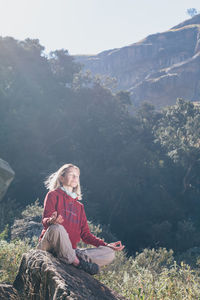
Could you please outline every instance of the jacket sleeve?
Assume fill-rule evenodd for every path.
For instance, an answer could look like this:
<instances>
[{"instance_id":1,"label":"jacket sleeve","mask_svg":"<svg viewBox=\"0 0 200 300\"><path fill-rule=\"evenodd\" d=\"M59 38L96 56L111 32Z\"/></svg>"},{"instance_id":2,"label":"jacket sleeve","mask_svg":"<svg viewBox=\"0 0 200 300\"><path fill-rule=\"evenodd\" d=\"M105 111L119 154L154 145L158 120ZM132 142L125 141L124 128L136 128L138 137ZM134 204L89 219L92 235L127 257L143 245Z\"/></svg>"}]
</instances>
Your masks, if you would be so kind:
<instances>
[{"instance_id":1,"label":"jacket sleeve","mask_svg":"<svg viewBox=\"0 0 200 300\"><path fill-rule=\"evenodd\" d=\"M49 228L47 223L53 212L56 211L56 195L52 192L49 193L47 193L47 194L44 201L44 207L42 219L42 223L45 229Z\"/></svg>"},{"instance_id":2,"label":"jacket sleeve","mask_svg":"<svg viewBox=\"0 0 200 300\"><path fill-rule=\"evenodd\" d=\"M91 233L89 228L85 212L84 207L85 206L82 206L81 217L82 217L81 224L81 238L85 244L90 244L97 247L102 246L106 246L107 244L102 240Z\"/></svg>"}]
</instances>

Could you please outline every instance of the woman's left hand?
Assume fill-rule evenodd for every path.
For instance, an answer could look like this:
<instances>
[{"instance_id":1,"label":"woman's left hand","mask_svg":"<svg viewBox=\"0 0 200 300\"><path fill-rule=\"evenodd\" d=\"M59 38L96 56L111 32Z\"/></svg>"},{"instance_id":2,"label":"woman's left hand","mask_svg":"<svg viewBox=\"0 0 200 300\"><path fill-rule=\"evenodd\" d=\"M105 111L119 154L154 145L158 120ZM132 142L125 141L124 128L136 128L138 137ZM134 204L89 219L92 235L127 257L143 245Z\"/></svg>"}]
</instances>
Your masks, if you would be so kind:
<instances>
[{"instance_id":1,"label":"woman's left hand","mask_svg":"<svg viewBox=\"0 0 200 300\"><path fill-rule=\"evenodd\" d=\"M115 242L107 244L107 247L109 247L115 251L119 251L123 250L125 246L121 244L121 241L116 241L118 242Z\"/></svg>"}]
</instances>

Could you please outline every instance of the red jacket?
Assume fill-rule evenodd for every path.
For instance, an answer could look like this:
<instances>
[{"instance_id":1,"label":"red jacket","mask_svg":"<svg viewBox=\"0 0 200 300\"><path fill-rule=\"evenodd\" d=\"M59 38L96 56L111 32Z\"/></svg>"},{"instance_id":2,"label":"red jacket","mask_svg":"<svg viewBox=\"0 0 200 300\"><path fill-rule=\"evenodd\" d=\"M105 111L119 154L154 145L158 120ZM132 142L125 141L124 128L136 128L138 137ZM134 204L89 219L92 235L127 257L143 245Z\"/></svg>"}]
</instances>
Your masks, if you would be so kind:
<instances>
[{"instance_id":1,"label":"red jacket","mask_svg":"<svg viewBox=\"0 0 200 300\"><path fill-rule=\"evenodd\" d=\"M93 245L97 247L102 245L103 246L108 245L104 241L91 234L87 221L83 204L74 199L68 195L62 190L59 188L46 194L44 202L44 209L43 214L42 221L44 228L41 234L40 239L42 238L48 227L47 221L55 210L56 212L63 217L64 221L62 224L68 233L72 244L73 249L76 249L78 242L82 239L84 243Z\"/></svg>"}]
</instances>

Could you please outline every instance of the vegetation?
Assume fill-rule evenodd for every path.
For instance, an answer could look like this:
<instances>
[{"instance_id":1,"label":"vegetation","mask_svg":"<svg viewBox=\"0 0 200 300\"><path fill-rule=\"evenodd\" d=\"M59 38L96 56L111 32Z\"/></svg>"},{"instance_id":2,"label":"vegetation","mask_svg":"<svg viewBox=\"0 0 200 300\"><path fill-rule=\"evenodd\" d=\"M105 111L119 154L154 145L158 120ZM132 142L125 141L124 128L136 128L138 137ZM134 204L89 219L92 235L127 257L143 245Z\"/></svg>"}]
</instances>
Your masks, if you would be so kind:
<instances>
[{"instance_id":1,"label":"vegetation","mask_svg":"<svg viewBox=\"0 0 200 300\"><path fill-rule=\"evenodd\" d=\"M157 248L162 247L174 250L176 254L200 245L199 231L200 227L199 217L200 213L200 174L199 129L200 107L184 100L178 100L175 106L168 107L158 113L152 105L146 103L137 108L132 106L127 92L123 91L113 94L106 83L101 84L100 78L92 78L89 73L83 74L80 65L76 63L66 50L54 51L48 58L44 54L44 49L37 40L18 41L8 37L0 39L0 145L0 157L8 161L15 171L16 176L1 206L0 230L4 229L6 224L10 225L24 207L38 198L41 205L46 192L42 183L46 176L58 169L63 163L72 162L81 168L81 184L83 188L83 201L89 218L109 227L110 230L122 240L130 255L145 248Z\"/></svg>"},{"instance_id":2,"label":"vegetation","mask_svg":"<svg viewBox=\"0 0 200 300\"><path fill-rule=\"evenodd\" d=\"M14 280L17 274L18 269L22 258L22 254L27 252L30 248L28 241L16 240L17 241L8 242L4 240L0 240L0 282L3 283L13 283Z\"/></svg>"},{"instance_id":3,"label":"vegetation","mask_svg":"<svg viewBox=\"0 0 200 300\"><path fill-rule=\"evenodd\" d=\"M191 8L187 9L187 14L191 17L193 17L198 14L198 12L196 8Z\"/></svg>"},{"instance_id":4,"label":"vegetation","mask_svg":"<svg viewBox=\"0 0 200 300\"><path fill-rule=\"evenodd\" d=\"M198 299L200 292L199 286L200 280L198 269L193 270L187 265L183 263L179 266L173 258L172 251L168 251L164 248L159 248L158 250L152 249L153 250L146 249L134 258L128 258L122 253L118 253L117 258L114 263L96 277L102 282L114 290L123 295L130 300L143 299L148 300L153 299L186 300Z\"/></svg>"},{"instance_id":5,"label":"vegetation","mask_svg":"<svg viewBox=\"0 0 200 300\"><path fill-rule=\"evenodd\" d=\"M35 203L25 206L27 207L22 211L21 215L23 218L30 217L39 217L41 218L43 212L43 208L40 204L39 206L39 202L38 198L35 202Z\"/></svg>"},{"instance_id":6,"label":"vegetation","mask_svg":"<svg viewBox=\"0 0 200 300\"><path fill-rule=\"evenodd\" d=\"M167 299L171 300L198 299L200 292L200 270L197 263L196 268L192 269L182 261L179 266L174 259L174 254L172 250L168 251L164 248L160 248L158 249L145 249L140 253L136 253L135 257L128 257L125 252L120 252L116 253L116 259L112 264L102 269L101 273L95 276L97 280L98 280L125 297L130 300ZM0 282L8 283L12 283L15 279L22 256L22 254L31 249L31 244L37 244L34 237L33 241L27 240L17 240L9 242L2 239L0 241ZM98 236L105 234L100 225L95 225L90 222L91 231ZM37 212L35 209L37 206L37 202L36 205L32 205L27 208L25 214L27 217L27 209L30 213L33 218ZM198 256L195 261L198 262ZM106 234L108 234L108 228Z\"/></svg>"}]
</instances>

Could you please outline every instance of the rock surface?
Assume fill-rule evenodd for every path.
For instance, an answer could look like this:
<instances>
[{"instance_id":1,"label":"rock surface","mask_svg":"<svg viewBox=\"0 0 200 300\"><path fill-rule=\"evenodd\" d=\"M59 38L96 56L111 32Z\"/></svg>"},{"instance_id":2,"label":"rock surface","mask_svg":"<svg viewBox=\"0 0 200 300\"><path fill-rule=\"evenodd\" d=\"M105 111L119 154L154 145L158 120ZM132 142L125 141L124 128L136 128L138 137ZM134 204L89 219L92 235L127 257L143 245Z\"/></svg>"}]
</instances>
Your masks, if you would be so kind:
<instances>
[{"instance_id":1,"label":"rock surface","mask_svg":"<svg viewBox=\"0 0 200 300\"><path fill-rule=\"evenodd\" d=\"M14 172L7 162L1 159L0 160L0 201L1 201L7 190L10 184L13 179L15 174Z\"/></svg>"},{"instance_id":2,"label":"rock surface","mask_svg":"<svg viewBox=\"0 0 200 300\"><path fill-rule=\"evenodd\" d=\"M18 274L14 282L14 286L17 290L21 298L25 300L33 299L35 300L66 299L70 300L74 299L79 300L103 300L126 299L123 297L118 295L89 275L83 271L76 268L70 265L67 265L62 263L49 253L39 250L31 250L31 251L23 255L22 261L19 270Z\"/></svg>"},{"instance_id":3,"label":"rock surface","mask_svg":"<svg viewBox=\"0 0 200 300\"><path fill-rule=\"evenodd\" d=\"M0 284L0 299L3 300L20 300L20 298L17 291L16 290L13 286L5 284Z\"/></svg>"},{"instance_id":4,"label":"rock surface","mask_svg":"<svg viewBox=\"0 0 200 300\"><path fill-rule=\"evenodd\" d=\"M34 236L39 237L43 228L41 221L41 217L35 216L37 217L26 217L22 219L19 219L15 220L13 226L12 224L11 233L11 240L18 238L22 239L27 238L32 239Z\"/></svg>"},{"instance_id":5,"label":"rock surface","mask_svg":"<svg viewBox=\"0 0 200 300\"><path fill-rule=\"evenodd\" d=\"M145 101L151 102L159 108L168 105L175 104L177 97L181 97L188 100L195 101L200 101L200 14L176 26L165 32L151 35L137 43L118 49L114 49L102 52L97 55L89 56L76 56L76 60L85 65L85 70L91 70L92 74L106 75L117 79L117 90L124 89L130 91L132 100L135 105Z\"/></svg>"}]
</instances>

